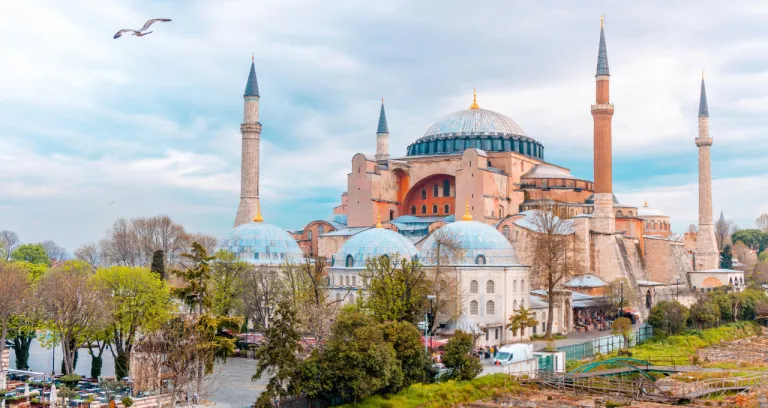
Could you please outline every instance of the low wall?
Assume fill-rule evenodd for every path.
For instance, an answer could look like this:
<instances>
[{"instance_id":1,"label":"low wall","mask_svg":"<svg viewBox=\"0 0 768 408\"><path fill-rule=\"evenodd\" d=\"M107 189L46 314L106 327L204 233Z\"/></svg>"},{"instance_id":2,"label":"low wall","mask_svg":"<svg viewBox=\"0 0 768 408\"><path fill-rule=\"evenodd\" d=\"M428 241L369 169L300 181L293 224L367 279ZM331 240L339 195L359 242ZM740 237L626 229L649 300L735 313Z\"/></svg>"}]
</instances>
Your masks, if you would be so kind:
<instances>
[{"instance_id":1,"label":"low wall","mask_svg":"<svg viewBox=\"0 0 768 408\"><path fill-rule=\"evenodd\" d=\"M0 356L0 370L3 374L0 377L0 390L6 389L6 383L7 371L10 367L10 349L4 348L2 352L2 356Z\"/></svg>"},{"instance_id":2,"label":"low wall","mask_svg":"<svg viewBox=\"0 0 768 408\"><path fill-rule=\"evenodd\" d=\"M537 358L533 358L528 360L520 361L504 365L498 365L484 366L482 372L479 376L503 373L510 375L530 375L538 371L539 367Z\"/></svg>"}]
</instances>

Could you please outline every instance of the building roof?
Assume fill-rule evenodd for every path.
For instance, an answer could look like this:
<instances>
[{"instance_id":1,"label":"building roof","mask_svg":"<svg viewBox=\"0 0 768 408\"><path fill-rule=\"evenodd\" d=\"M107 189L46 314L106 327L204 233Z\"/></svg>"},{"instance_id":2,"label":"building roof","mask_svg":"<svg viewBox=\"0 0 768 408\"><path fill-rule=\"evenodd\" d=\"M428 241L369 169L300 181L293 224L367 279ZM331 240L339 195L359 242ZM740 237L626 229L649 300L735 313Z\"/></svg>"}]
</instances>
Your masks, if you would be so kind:
<instances>
[{"instance_id":1,"label":"building roof","mask_svg":"<svg viewBox=\"0 0 768 408\"><path fill-rule=\"evenodd\" d=\"M378 227L379 228L371 228L354 235L348 241L343 244L338 253L334 255L333 265L338 268L342 267L346 267L346 261L350 255L353 261L352 267L357 268L364 268L366 264L367 260L384 255L392 257L397 256L412 259L418 256L418 251L412 243L404 236L392 230Z\"/></svg>"},{"instance_id":2,"label":"building roof","mask_svg":"<svg viewBox=\"0 0 768 408\"><path fill-rule=\"evenodd\" d=\"M646 199L643 207L639 208L638 207L637 215L640 217L655 217L662 216L666 217L661 210L648 207L648 203Z\"/></svg>"},{"instance_id":3,"label":"building roof","mask_svg":"<svg viewBox=\"0 0 768 408\"><path fill-rule=\"evenodd\" d=\"M541 309L548 308L549 304L547 301L539 297L535 296L531 296L530 299L530 309Z\"/></svg>"},{"instance_id":4,"label":"building roof","mask_svg":"<svg viewBox=\"0 0 768 408\"><path fill-rule=\"evenodd\" d=\"M518 213L523 216L519 218L513 222L515 225L535 232L542 232L541 228L532 221L534 215L536 210L528 210ZM569 235L575 233L574 223L572 219L564 220L560 225L561 227L559 233L563 235ZM556 220L559 217L554 216Z\"/></svg>"},{"instance_id":5,"label":"building roof","mask_svg":"<svg viewBox=\"0 0 768 408\"><path fill-rule=\"evenodd\" d=\"M708 110L708 106L704 79L702 73L701 87L700 94L699 110L698 117L709 117Z\"/></svg>"},{"instance_id":6,"label":"building roof","mask_svg":"<svg viewBox=\"0 0 768 408\"><path fill-rule=\"evenodd\" d=\"M363 231L370 229L372 227L349 227L338 230L333 231L323 234L323 236L352 236L357 234Z\"/></svg>"},{"instance_id":7,"label":"building roof","mask_svg":"<svg viewBox=\"0 0 768 408\"><path fill-rule=\"evenodd\" d=\"M695 271L690 271L687 273L693 273L712 274L723 274L740 273L744 273L744 271L729 269L709 269L711 270Z\"/></svg>"},{"instance_id":8,"label":"building roof","mask_svg":"<svg viewBox=\"0 0 768 408\"><path fill-rule=\"evenodd\" d=\"M473 321L475 320L469 318L466 314L462 313L458 317L450 319L443 328L439 329L440 334L449 335L455 334L457 331L461 331L465 333L479 334L482 332L478 325Z\"/></svg>"},{"instance_id":9,"label":"building roof","mask_svg":"<svg viewBox=\"0 0 768 408\"><path fill-rule=\"evenodd\" d=\"M520 177L523 178L532 178L536 179L547 178L570 179L576 179L568 170L555 166L548 164L540 164L535 166L525 174Z\"/></svg>"},{"instance_id":10,"label":"building roof","mask_svg":"<svg viewBox=\"0 0 768 408\"><path fill-rule=\"evenodd\" d=\"M608 61L606 44L603 24L601 19L601 24L600 37L598 58L597 63L596 76L610 76Z\"/></svg>"},{"instance_id":11,"label":"building roof","mask_svg":"<svg viewBox=\"0 0 768 408\"><path fill-rule=\"evenodd\" d=\"M599 277L593 274L583 274L585 275L576 276L571 279L564 284L565 287L592 288L608 286L609 284L604 281Z\"/></svg>"},{"instance_id":12,"label":"building roof","mask_svg":"<svg viewBox=\"0 0 768 408\"><path fill-rule=\"evenodd\" d=\"M246 86L244 93L244 97L253 96L260 96L255 68L255 63L252 61Z\"/></svg>"},{"instance_id":13,"label":"building roof","mask_svg":"<svg viewBox=\"0 0 768 408\"><path fill-rule=\"evenodd\" d=\"M652 286L665 286L665 284L663 283L645 280L637 280L636 282L638 286L647 286L645 287Z\"/></svg>"},{"instance_id":14,"label":"building roof","mask_svg":"<svg viewBox=\"0 0 768 408\"><path fill-rule=\"evenodd\" d=\"M516 253L510 242L495 228L485 223L468 220L463 220L447 224L436 231L453 237L459 242L463 252L461 259L454 264L470 266L481 265L493 265L520 266ZM435 264L436 253L436 235L434 231L423 244L420 254L420 258L425 265ZM485 263L477 263L481 256L485 258Z\"/></svg>"},{"instance_id":15,"label":"building roof","mask_svg":"<svg viewBox=\"0 0 768 408\"><path fill-rule=\"evenodd\" d=\"M277 265L289 262L299 262L303 257L303 253L296 242L288 232L274 225L262 222L250 222L239 226L233 229L221 240L219 247L236 255L238 259L254 264L267 265Z\"/></svg>"},{"instance_id":16,"label":"building roof","mask_svg":"<svg viewBox=\"0 0 768 408\"><path fill-rule=\"evenodd\" d=\"M388 130L387 122L386 118L383 97L382 99L380 113L377 130L377 133L389 133Z\"/></svg>"}]
</instances>

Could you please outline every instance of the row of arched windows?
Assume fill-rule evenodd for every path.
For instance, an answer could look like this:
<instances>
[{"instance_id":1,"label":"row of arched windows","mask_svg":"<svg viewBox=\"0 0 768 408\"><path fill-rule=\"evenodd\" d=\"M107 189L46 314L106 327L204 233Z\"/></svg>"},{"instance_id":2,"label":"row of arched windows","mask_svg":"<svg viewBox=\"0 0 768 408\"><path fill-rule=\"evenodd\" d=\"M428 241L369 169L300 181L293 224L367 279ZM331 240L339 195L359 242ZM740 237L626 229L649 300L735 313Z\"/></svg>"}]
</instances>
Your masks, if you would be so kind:
<instances>
[{"instance_id":1,"label":"row of arched windows","mask_svg":"<svg viewBox=\"0 0 768 408\"><path fill-rule=\"evenodd\" d=\"M338 274L336 282L331 282L336 284L336 286L345 287L357 287L357 276L353 275L352 276L346 275L343 276ZM361 285L366 288L367 286L364 279L361 279Z\"/></svg>"},{"instance_id":2,"label":"row of arched windows","mask_svg":"<svg viewBox=\"0 0 768 408\"><path fill-rule=\"evenodd\" d=\"M485 315L491 315L495 314L495 302L491 300L486 302L486 306ZM479 315L479 303L474 300L470 302L470 315Z\"/></svg>"},{"instance_id":3,"label":"row of arched windows","mask_svg":"<svg viewBox=\"0 0 768 408\"><path fill-rule=\"evenodd\" d=\"M733 277L732 277L730 278L729 279L729 284L734 287L734 283L737 287L739 285L743 285L743 277L736 277L735 281Z\"/></svg>"},{"instance_id":4,"label":"row of arched windows","mask_svg":"<svg viewBox=\"0 0 768 408\"><path fill-rule=\"evenodd\" d=\"M443 213L447 215L451 214L450 213L450 205L446 203L443 207ZM432 207L432 214L438 214L438 210L439 208L437 204L433 204ZM422 205L421 208L421 214L427 214L427 205ZM411 215L416 215L417 213L417 207L415 206L411 206Z\"/></svg>"},{"instance_id":5,"label":"row of arched windows","mask_svg":"<svg viewBox=\"0 0 768 408\"><path fill-rule=\"evenodd\" d=\"M670 224L669 222L661 221L649 221L651 222L646 221L644 227L644 228L650 230L658 230L669 231L670 229Z\"/></svg>"},{"instance_id":6,"label":"row of arched windows","mask_svg":"<svg viewBox=\"0 0 768 408\"><path fill-rule=\"evenodd\" d=\"M485 293L491 294L495 293L495 285L494 281L490 280L488 280L487 282L486 280ZM472 280L470 283L470 293L475 294L479 293L478 292L479 285L477 280Z\"/></svg>"},{"instance_id":7,"label":"row of arched windows","mask_svg":"<svg viewBox=\"0 0 768 408\"><path fill-rule=\"evenodd\" d=\"M348 297L347 298L347 302L350 304L354 303L355 299L355 297L354 293L349 293ZM341 301L342 300L342 296L341 293L337 293L336 295L336 299L337 301Z\"/></svg>"}]
</instances>

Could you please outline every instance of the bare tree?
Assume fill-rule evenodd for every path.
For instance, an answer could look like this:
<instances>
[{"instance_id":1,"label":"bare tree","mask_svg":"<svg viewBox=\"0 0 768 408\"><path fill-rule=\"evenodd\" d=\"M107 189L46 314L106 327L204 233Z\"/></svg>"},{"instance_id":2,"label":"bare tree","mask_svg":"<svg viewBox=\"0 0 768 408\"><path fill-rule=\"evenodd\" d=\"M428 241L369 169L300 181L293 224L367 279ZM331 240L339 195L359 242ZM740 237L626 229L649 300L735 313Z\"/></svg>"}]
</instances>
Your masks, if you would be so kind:
<instances>
[{"instance_id":1,"label":"bare tree","mask_svg":"<svg viewBox=\"0 0 768 408\"><path fill-rule=\"evenodd\" d=\"M279 271L268 267L260 266L251 269L245 272L242 277L242 286L241 298L242 312L253 324L256 329L261 330L266 328L270 315L278 301L281 294L282 286L279 277Z\"/></svg>"},{"instance_id":2,"label":"bare tree","mask_svg":"<svg viewBox=\"0 0 768 408\"><path fill-rule=\"evenodd\" d=\"M5 260L9 260L12 253L20 243L20 240L18 236L15 232L8 230L0 231L0 258Z\"/></svg>"},{"instance_id":3,"label":"bare tree","mask_svg":"<svg viewBox=\"0 0 768 408\"><path fill-rule=\"evenodd\" d=\"M52 262L53 261L58 261L60 262L65 260L67 255L67 251L65 248L61 247L51 240L42 241L41 245Z\"/></svg>"},{"instance_id":4,"label":"bare tree","mask_svg":"<svg viewBox=\"0 0 768 408\"><path fill-rule=\"evenodd\" d=\"M714 223L715 236L719 251L720 249L721 251L724 245L730 243L730 238L733 233L738 229L734 222L730 220L726 220L722 211L721 210L720 218Z\"/></svg>"},{"instance_id":5,"label":"bare tree","mask_svg":"<svg viewBox=\"0 0 768 408\"><path fill-rule=\"evenodd\" d=\"M106 238L99 243L102 262L109 265L138 266L147 266L151 263L154 252L158 250L163 250L165 269L170 270L179 265L180 255L192 242L191 238L180 224L176 224L167 216L155 216L157 217L127 219L121 218L116 220ZM211 237L205 235L202 243L209 250Z\"/></svg>"},{"instance_id":6,"label":"bare tree","mask_svg":"<svg viewBox=\"0 0 768 408\"><path fill-rule=\"evenodd\" d=\"M13 264L0 261L0 356L2 356L5 349L9 323L12 317L23 314L26 310L28 301L31 295L32 289L31 283L23 269ZM4 370L3 364L0 364L0 389L4 389L6 374Z\"/></svg>"},{"instance_id":7,"label":"bare tree","mask_svg":"<svg viewBox=\"0 0 768 408\"><path fill-rule=\"evenodd\" d=\"M768 213L762 213L756 220L756 227L762 231L764 232L768 232Z\"/></svg>"},{"instance_id":8,"label":"bare tree","mask_svg":"<svg viewBox=\"0 0 768 408\"><path fill-rule=\"evenodd\" d=\"M573 226L571 222L557 215L564 213L559 205L555 204L544 208L536 209L530 217L530 221L535 231L529 236L532 259L531 265L532 279L535 279L540 287L544 287L547 291L549 307L547 315L546 338L551 339L556 293L564 281L573 275L581 273L582 267L574 251L578 247L576 236L573 231Z\"/></svg>"},{"instance_id":9,"label":"bare tree","mask_svg":"<svg viewBox=\"0 0 768 408\"><path fill-rule=\"evenodd\" d=\"M693 224L689 224L686 231L688 233L695 233L699 230L698 229L697 225Z\"/></svg>"},{"instance_id":10,"label":"bare tree","mask_svg":"<svg viewBox=\"0 0 768 408\"><path fill-rule=\"evenodd\" d=\"M215 237L207 234L198 233L188 234L187 239L188 243L197 242L205 248L208 253L215 253L217 248L219 244L219 240Z\"/></svg>"},{"instance_id":11,"label":"bare tree","mask_svg":"<svg viewBox=\"0 0 768 408\"><path fill-rule=\"evenodd\" d=\"M430 321L429 320L430 331L434 329L434 320L439 315L444 315L450 318L455 318L460 314L462 295L460 289L458 271L455 265L459 264L464 255L464 250L457 236L446 229L440 228L431 233L434 240L434 251L430 250L426 255L425 262L433 266L432 290L435 300L429 313Z\"/></svg>"},{"instance_id":12,"label":"bare tree","mask_svg":"<svg viewBox=\"0 0 768 408\"><path fill-rule=\"evenodd\" d=\"M37 302L49 326L54 330L61 340L65 370L68 375L74 373L74 356L77 346L86 340L89 333L98 330L103 329L110 315L109 292L95 280L90 266L81 265L76 263L66 263L43 276L38 285Z\"/></svg>"},{"instance_id":13,"label":"bare tree","mask_svg":"<svg viewBox=\"0 0 768 408\"><path fill-rule=\"evenodd\" d=\"M87 263L93 267L98 267L100 264L100 252L98 246L95 244L85 244L75 250L74 254L75 258L82 261Z\"/></svg>"}]
</instances>

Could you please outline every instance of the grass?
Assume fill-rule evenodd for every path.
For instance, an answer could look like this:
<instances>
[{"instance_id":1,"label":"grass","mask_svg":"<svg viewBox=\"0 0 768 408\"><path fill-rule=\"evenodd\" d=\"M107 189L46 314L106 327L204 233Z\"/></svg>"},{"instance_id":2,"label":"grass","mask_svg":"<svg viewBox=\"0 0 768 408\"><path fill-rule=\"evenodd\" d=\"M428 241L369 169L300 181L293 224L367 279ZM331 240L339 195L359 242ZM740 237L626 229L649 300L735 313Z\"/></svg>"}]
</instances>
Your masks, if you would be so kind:
<instances>
[{"instance_id":1,"label":"grass","mask_svg":"<svg viewBox=\"0 0 768 408\"><path fill-rule=\"evenodd\" d=\"M563 340L569 338L565 335L559 334L552 334L552 340ZM533 335L532 337L531 335L531 340L537 341L540 340L546 340L544 335Z\"/></svg>"},{"instance_id":2,"label":"grass","mask_svg":"<svg viewBox=\"0 0 768 408\"><path fill-rule=\"evenodd\" d=\"M502 374L494 374L473 379L469 381L450 381L432 384L414 384L394 395L388 396L371 396L358 403L343 405L343 407L354 408L406 408L410 407L429 408L443 407L480 400L486 398L518 392L523 388L520 384L508 375Z\"/></svg>"}]
</instances>

